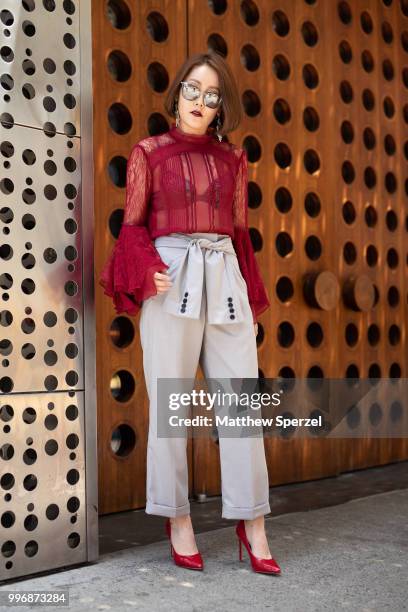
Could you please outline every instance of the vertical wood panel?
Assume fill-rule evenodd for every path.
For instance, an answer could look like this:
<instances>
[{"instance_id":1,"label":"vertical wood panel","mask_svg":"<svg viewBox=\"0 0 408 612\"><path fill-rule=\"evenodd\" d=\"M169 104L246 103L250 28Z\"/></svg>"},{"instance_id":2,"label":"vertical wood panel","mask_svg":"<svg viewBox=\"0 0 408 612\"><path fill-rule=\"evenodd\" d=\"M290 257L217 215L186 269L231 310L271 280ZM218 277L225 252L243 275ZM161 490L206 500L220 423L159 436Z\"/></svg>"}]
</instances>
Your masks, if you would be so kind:
<instances>
[{"instance_id":1,"label":"vertical wood panel","mask_svg":"<svg viewBox=\"0 0 408 612\"><path fill-rule=\"evenodd\" d=\"M261 112L255 116L245 115L243 123L229 139L251 152L251 137L262 146L260 160L249 164L249 180L261 189L262 204L249 210L249 223L255 244L259 235L263 244L256 254L270 296L271 308L261 315L258 351L261 377L294 376L301 378L323 375L327 379L343 378L356 370L363 379L378 365L381 377L390 377L390 364L398 364L403 379L407 377L406 330L407 284L407 184L406 161L407 121L403 118L408 96L403 74L408 58L400 37L408 31L408 20L397 1L388 6L380 0L342 2L341 7L352 10L349 24L341 22L338 3L262 0L251 2L228 2L225 13L218 10L224 3L200 0L129 3L131 17L128 29L115 29L106 17L104 4L93 4L95 150L96 278L114 239L109 228L113 213L124 205L124 188L113 184L107 167L117 155L126 159L134 143L171 121L163 112L164 92L154 92L146 74L150 62L160 62L171 79L186 55L226 44L226 58L238 80L240 94L253 90L261 101ZM115 317L112 305L97 285L98 391L100 470L100 512L104 513L144 506L148 404L144 382L138 318L124 317L134 329L134 339L123 349L113 342L130 334ZM270 485L323 477L343 471L405 459L408 454L406 439L337 440L265 438ZM197 438L189 446L189 468L195 484L190 493L220 494L221 486L217 443ZM331 272L341 293L336 306L326 310L308 305L302 289L307 275ZM365 274L379 291L379 302L369 311L352 311L340 297L348 281ZM125 423L136 433L136 444L125 457L111 453L112 430ZM130 132L119 136L110 128L107 116L110 105L119 102L129 109L133 122ZM108 57L114 49L122 51L132 64L131 78L118 82L111 78L107 67ZM126 370L136 387L125 403L114 400L109 389L118 370ZM146 29L146 17L154 9L168 21L169 37L163 42L154 42ZM293 297L282 302L276 287L283 276L293 282ZM322 248L320 257L310 259L305 250L306 240L314 236ZM312 216L304 210L307 194L314 194L321 207L319 215ZM319 325L323 335L321 343L313 346L306 335L310 323ZM283 257L276 246L284 231L291 239L294 248ZM313 132L305 126L305 109L311 109L319 118L319 128ZM290 110L290 121L279 122L274 111L279 100ZM354 223L345 223L342 206L349 200L357 213ZM316 155L321 167L309 174L304 163L306 153ZM394 308L387 303L387 292L391 284L399 289L400 301ZM366 338L371 324L379 325L380 342L372 347ZM346 263L342 249L348 241L356 248L356 262ZM358 331L358 341L353 347L346 343L346 328L353 323ZM395 210L399 224L394 232L386 227L386 210ZM365 88L372 92L375 102L373 110L365 110L361 99ZM371 165L378 181L372 189L364 184L364 171ZM377 144L370 151L363 142L364 129L372 128ZM400 258L395 270L387 265L387 250L394 246ZM244 52L248 44L260 55L259 69L249 70L252 55ZM355 172L354 181L346 183L341 173L345 161L349 161ZM385 173L393 172L398 183L395 193L386 192ZM369 267L365 255L370 244L378 250L378 264ZM339 88L346 81L354 92L351 103L343 102ZM365 222L366 207L372 205L379 219L373 228ZM393 346L387 336L391 324L398 325L402 338ZM259 20L251 26L241 8L258 8ZM305 70L315 70L319 85L310 89L305 82ZM385 397L380 429L389 427L390 404ZM369 73L362 67L362 52L370 52L375 68ZM397 147L394 156L385 153L384 138L391 134ZM382 61L390 60L395 71L393 80L384 79ZM349 63L341 59L340 45L346 40L353 55ZM342 123L348 121L354 134L349 143L342 139ZM394 117L385 116L383 104L387 95L395 105ZM284 188L292 200L288 211L278 209ZM364 33L364 10L372 18L373 32ZM282 169L276 160L289 150L291 163ZM286 324L294 330L294 341L283 347L281 340L288 340ZM291 71L286 79L280 78L279 71L286 61ZM390 45L383 38L383 27L394 32ZM313 30L317 33L317 44L309 44ZM119 229L118 217L113 217L113 227ZM289 33L281 35L286 22Z\"/></svg>"}]
</instances>

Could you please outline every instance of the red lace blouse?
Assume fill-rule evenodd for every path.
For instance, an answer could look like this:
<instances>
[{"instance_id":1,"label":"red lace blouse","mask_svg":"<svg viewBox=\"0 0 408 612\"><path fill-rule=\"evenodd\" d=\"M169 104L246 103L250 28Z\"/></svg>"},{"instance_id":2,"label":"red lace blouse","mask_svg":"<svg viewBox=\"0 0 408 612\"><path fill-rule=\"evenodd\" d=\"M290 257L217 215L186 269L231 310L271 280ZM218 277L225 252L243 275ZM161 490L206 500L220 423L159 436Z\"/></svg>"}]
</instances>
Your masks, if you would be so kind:
<instances>
[{"instance_id":1,"label":"red lace blouse","mask_svg":"<svg viewBox=\"0 0 408 612\"><path fill-rule=\"evenodd\" d=\"M226 234L231 236L242 274L247 286L248 296L254 319L270 305L253 249L247 225L248 199L247 152L231 143L218 141L215 135L209 132L203 135L187 134L173 123L168 132L143 139L133 146L127 163L126 180L126 198L123 221L118 239L103 268L99 281L106 295L112 297L116 312L134 315L140 310L143 300L157 293L153 277L155 271L164 271L169 267L162 261L153 241L155 237L176 232L190 233L203 232Z\"/></svg>"}]
</instances>

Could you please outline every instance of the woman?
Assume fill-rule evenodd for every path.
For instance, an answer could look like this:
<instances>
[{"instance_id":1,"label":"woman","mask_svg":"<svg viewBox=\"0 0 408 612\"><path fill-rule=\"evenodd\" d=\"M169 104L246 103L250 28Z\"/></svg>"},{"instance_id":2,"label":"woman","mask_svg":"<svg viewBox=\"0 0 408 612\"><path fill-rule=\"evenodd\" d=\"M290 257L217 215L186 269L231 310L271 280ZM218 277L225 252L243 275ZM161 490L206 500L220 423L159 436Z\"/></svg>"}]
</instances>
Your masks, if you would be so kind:
<instances>
[{"instance_id":1,"label":"woman","mask_svg":"<svg viewBox=\"0 0 408 612\"><path fill-rule=\"evenodd\" d=\"M203 569L203 561L196 545L190 514L185 438L157 436L157 414L161 412L157 395L157 378L194 379L199 362L206 377L258 377L256 337L258 315L270 306L254 254L247 226L247 158L245 150L221 139L240 124L242 114L237 86L229 67L219 54L210 52L191 56L180 68L167 94L164 108L176 121L166 133L142 139L132 148L127 167L126 201L123 222L118 240L100 278L106 294L113 298L117 313L135 314L141 309L140 326L144 371L150 402L147 462L147 513L167 516L166 529L175 563L191 569ZM239 519L236 529L240 548L244 542L254 571L277 574L281 571L270 553L264 527L264 515L270 512L268 478L263 437L233 439L228 436L219 440L222 483L223 518Z\"/></svg>"}]
</instances>

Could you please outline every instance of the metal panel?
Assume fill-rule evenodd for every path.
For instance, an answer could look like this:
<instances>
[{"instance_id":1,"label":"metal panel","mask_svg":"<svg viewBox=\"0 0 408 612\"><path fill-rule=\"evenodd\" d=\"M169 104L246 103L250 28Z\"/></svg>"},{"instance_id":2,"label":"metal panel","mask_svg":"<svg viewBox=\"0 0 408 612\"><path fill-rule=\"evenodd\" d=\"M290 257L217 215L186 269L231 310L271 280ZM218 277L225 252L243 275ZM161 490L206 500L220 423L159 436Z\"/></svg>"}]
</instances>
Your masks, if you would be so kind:
<instances>
[{"instance_id":1,"label":"metal panel","mask_svg":"<svg viewBox=\"0 0 408 612\"><path fill-rule=\"evenodd\" d=\"M2 87L0 155L2 163L0 179L0 226L2 230L0 281L2 304L0 311L1 338L0 405L0 478L1 556L0 579L4 580L95 559L98 555L95 350L93 278L93 203L91 18L89 0L35 3L31 0L20 3L4 0L0 17L2 21L0 66Z\"/></svg>"},{"instance_id":2,"label":"metal panel","mask_svg":"<svg viewBox=\"0 0 408 612\"><path fill-rule=\"evenodd\" d=\"M2 321L7 338L0 350L1 355L8 360L7 368L3 370L3 376L10 377L12 388L8 388L3 378L0 387L3 391L24 392L64 390L70 387L83 389L83 365L84 353L83 342L82 283L80 161L80 138L68 139L59 133L51 139L41 130L35 130L15 124L10 130L3 130L2 151L7 150L9 168L2 171L3 181L13 190L8 194L2 193L2 218L10 233L3 236L1 249L7 258L3 259L0 278L3 291ZM6 322L12 318L13 322L9 327ZM77 169L68 172L66 166Z\"/></svg>"},{"instance_id":3,"label":"metal panel","mask_svg":"<svg viewBox=\"0 0 408 612\"><path fill-rule=\"evenodd\" d=\"M2 51L0 59L2 92L7 92L8 104L2 103L2 112L11 113L14 123L41 129L46 123L50 123L49 129L54 129L58 132L80 135L80 56L79 1L68 0L64 2L51 0L40 2L32 0L21 2L14 0L1 0L1 29L0 36Z\"/></svg>"},{"instance_id":4,"label":"metal panel","mask_svg":"<svg viewBox=\"0 0 408 612\"><path fill-rule=\"evenodd\" d=\"M57 392L38 394L12 394L2 398L1 416L3 427L1 448L2 460L1 483L2 560L0 577L4 579L56 568L86 561L85 461L84 457L85 439L83 393L70 394Z\"/></svg>"}]
</instances>

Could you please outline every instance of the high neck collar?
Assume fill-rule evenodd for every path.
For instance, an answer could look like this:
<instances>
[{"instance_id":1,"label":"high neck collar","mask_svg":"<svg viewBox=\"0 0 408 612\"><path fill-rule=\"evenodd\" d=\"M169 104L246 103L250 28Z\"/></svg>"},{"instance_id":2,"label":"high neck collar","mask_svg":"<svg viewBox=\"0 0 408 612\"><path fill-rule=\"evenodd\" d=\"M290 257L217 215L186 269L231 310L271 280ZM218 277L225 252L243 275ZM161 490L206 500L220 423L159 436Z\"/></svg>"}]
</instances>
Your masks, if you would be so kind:
<instances>
[{"instance_id":1,"label":"high neck collar","mask_svg":"<svg viewBox=\"0 0 408 612\"><path fill-rule=\"evenodd\" d=\"M213 135L207 131L207 133L199 135L185 132L173 122L171 125L170 132L171 134L176 140L181 141L195 143L200 144L209 142L213 139Z\"/></svg>"}]
</instances>

